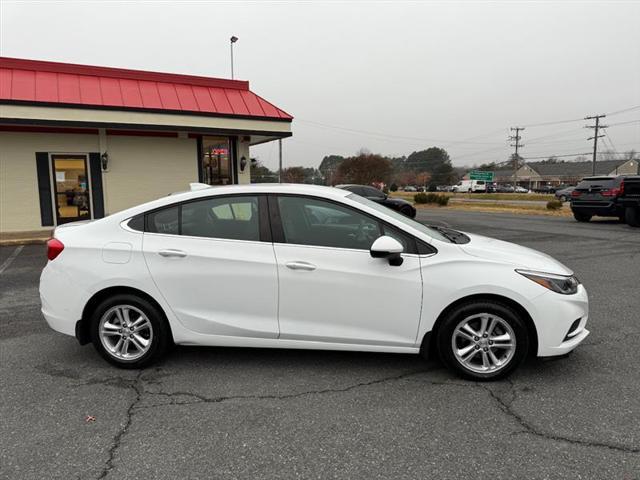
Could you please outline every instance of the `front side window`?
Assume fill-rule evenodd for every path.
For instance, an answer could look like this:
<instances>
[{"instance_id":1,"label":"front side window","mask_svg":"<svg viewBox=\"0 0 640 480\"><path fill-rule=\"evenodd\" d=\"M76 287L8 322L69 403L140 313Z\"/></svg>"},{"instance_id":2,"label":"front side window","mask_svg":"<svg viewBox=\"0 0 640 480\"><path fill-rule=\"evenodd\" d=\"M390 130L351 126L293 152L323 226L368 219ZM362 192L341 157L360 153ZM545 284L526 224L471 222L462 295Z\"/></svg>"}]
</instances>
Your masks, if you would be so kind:
<instances>
[{"instance_id":1,"label":"front side window","mask_svg":"<svg viewBox=\"0 0 640 480\"><path fill-rule=\"evenodd\" d=\"M211 198L182 204L181 225L181 234L191 236L241 240L260 241L260 236L258 206L258 198L254 196L236 196L232 197Z\"/></svg>"},{"instance_id":2,"label":"front side window","mask_svg":"<svg viewBox=\"0 0 640 480\"><path fill-rule=\"evenodd\" d=\"M334 203L314 198L290 196L279 196L278 201L285 242L293 244L368 250L376 239L382 235L380 224L375 220L350 208L341 206Z\"/></svg>"}]
</instances>

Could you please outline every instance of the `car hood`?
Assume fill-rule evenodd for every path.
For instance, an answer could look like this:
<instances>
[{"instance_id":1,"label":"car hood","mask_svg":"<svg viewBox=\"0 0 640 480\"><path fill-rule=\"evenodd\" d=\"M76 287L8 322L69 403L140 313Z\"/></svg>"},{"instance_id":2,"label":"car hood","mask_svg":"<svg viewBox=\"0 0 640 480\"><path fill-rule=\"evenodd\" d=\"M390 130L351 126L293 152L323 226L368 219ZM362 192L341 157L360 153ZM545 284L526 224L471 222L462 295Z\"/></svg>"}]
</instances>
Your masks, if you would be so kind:
<instances>
[{"instance_id":1,"label":"car hood","mask_svg":"<svg viewBox=\"0 0 640 480\"><path fill-rule=\"evenodd\" d=\"M470 242L459 246L467 254L476 257L488 260L511 264L515 267L535 271L563 275L572 275L573 273L570 269L550 256L539 251L511 243L479 235L464 233L470 238Z\"/></svg>"}]
</instances>

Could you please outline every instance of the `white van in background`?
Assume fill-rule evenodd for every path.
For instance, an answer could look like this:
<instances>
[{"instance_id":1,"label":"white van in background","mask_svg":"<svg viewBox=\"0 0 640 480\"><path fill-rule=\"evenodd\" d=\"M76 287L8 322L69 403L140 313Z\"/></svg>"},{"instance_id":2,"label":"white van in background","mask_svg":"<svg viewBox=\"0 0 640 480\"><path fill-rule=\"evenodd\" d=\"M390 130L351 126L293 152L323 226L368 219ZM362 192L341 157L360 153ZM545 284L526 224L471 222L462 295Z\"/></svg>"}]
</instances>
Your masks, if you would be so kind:
<instances>
[{"instance_id":1,"label":"white van in background","mask_svg":"<svg viewBox=\"0 0 640 480\"><path fill-rule=\"evenodd\" d=\"M451 188L453 192L463 193L486 192L487 188L486 182L483 180L463 180Z\"/></svg>"}]
</instances>

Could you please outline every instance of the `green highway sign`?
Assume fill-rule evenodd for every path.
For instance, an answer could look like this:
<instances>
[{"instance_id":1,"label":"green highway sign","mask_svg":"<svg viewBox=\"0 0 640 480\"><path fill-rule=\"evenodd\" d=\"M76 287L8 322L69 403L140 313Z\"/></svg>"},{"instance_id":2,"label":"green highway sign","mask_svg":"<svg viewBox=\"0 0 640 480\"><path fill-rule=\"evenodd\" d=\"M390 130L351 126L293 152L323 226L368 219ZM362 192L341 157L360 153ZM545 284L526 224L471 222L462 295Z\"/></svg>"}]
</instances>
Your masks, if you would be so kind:
<instances>
[{"instance_id":1,"label":"green highway sign","mask_svg":"<svg viewBox=\"0 0 640 480\"><path fill-rule=\"evenodd\" d=\"M494 173L490 171L472 171L469 178L472 180L482 180L486 181L491 182L494 180Z\"/></svg>"}]
</instances>

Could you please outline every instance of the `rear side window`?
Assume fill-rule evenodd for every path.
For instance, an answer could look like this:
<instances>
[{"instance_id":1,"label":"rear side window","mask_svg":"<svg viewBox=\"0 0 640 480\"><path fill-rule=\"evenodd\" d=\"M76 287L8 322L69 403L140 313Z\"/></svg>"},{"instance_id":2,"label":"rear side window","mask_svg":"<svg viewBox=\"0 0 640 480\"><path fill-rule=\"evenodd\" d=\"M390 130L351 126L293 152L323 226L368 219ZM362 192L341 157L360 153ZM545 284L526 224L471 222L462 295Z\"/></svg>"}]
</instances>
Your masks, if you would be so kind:
<instances>
[{"instance_id":1,"label":"rear side window","mask_svg":"<svg viewBox=\"0 0 640 480\"><path fill-rule=\"evenodd\" d=\"M191 236L241 240L260 241L258 198L254 196L238 197L231 197L213 198L182 204L181 234Z\"/></svg>"},{"instance_id":2,"label":"rear side window","mask_svg":"<svg viewBox=\"0 0 640 480\"><path fill-rule=\"evenodd\" d=\"M172 234L176 235L179 234L179 206L175 206L152 212L146 215L146 222L145 231L155 233L168 234Z\"/></svg>"}]
</instances>

